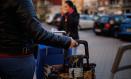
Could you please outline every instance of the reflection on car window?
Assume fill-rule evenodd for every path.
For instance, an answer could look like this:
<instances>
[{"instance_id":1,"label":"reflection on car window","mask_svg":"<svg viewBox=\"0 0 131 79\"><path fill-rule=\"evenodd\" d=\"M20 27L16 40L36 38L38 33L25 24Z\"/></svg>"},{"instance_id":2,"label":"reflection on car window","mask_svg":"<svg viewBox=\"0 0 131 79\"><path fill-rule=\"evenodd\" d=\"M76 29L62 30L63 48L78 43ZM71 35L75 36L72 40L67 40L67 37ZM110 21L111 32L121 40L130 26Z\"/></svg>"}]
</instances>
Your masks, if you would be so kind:
<instances>
[{"instance_id":1,"label":"reflection on car window","mask_svg":"<svg viewBox=\"0 0 131 79\"><path fill-rule=\"evenodd\" d=\"M124 22L128 23L131 23L131 18L127 18L122 22L126 23Z\"/></svg>"},{"instance_id":2,"label":"reflection on car window","mask_svg":"<svg viewBox=\"0 0 131 79\"><path fill-rule=\"evenodd\" d=\"M87 16L80 16L80 19L87 20L91 20L91 17Z\"/></svg>"},{"instance_id":3,"label":"reflection on car window","mask_svg":"<svg viewBox=\"0 0 131 79\"><path fill-rule=\"evenodd\" d=\"M100 18L100 21L103 22L108 22L109 18L108 16L104 16Z\"/></svg>"},{"instance_id":4,"label":"reflection on car window","mask_svg":"<svg viewBox=\"0 0 131 79\"><path fill-rule=\"evenodd\" d=\"M84 20L86 20L87 17L81 16L80 18Z\"/></svg>"},{"instance_id":5,"label":"reflection on car window","mask_svg":"<svg viewBox=\"0 0 131 79\"><path fill-rule=\"evenodd\" d=\"M123 17L121 16L114 16L114 20L117 22L124 20L123 19Z\"/></svg>"}]
</instances>

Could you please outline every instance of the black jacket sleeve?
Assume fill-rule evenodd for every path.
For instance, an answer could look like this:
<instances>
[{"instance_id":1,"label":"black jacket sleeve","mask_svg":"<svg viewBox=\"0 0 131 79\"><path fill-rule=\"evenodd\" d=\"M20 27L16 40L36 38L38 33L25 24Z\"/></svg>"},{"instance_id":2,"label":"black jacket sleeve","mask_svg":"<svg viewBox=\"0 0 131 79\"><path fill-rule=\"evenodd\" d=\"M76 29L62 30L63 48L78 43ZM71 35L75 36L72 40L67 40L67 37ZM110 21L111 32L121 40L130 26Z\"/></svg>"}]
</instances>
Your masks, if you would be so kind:
<instances>
[{"instance_id":1,"label":"black jacket sleeve","mask_svg":"<svg viewBox=\"0 0 131 79\"><path fill-rule=\"evenodd\" d=\"M65 36L61 36L57 35L54 34L49 32L42 28L42 26L40 22L37 18L36 15L32 2L32 0L15 0L14 4L13 2L14 5L13 5L16 10L16 16L17 16L19 21L22 26L23 24L23 28L26 29L28 34L31 35L31 36L34 40L36 43L44 44L53 46L57 47L61 47L68 48L70 45L71 39Z\"/></svg>"}]
</instances>

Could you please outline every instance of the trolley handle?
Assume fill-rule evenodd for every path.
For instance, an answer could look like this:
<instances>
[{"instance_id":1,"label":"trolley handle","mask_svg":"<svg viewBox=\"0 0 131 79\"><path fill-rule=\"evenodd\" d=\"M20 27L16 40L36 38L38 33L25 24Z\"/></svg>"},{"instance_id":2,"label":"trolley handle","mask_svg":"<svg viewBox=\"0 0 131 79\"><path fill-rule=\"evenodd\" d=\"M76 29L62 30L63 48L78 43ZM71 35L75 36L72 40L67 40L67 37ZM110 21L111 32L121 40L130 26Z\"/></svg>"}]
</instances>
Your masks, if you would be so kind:
<instances>
[{"instance_id":1,"label":"trolley handle","mask_svg":"<svg viewBox=\"0 0 131 79\"><path fill-rule=\"evenodd\" d=\"M89 61L89 51L88 46L88 42L84 40L75 40L79 43L77 44L83 44L85 48L85 57L86 57L88 62L86 63L89 63L88 59Z\"/></svg>"},{"instance_id":2,"label":"trolley handle","mask_svg":"<svg viewBox=\"0 0 131 79\"><path fill-rule=\"evenodd\" d=\"M67 35L66 34L66 32L64 31L52 31L52 33L59 34Z\"/></svg>"},{"instance_id":3,"label":"trolley handle","mask_svg":"<svg viewBox=\"0 0 131 79\"><path fill-rule=\"evenodd\" d=\"M89 55L88 46L88 42L84 40L76 40L80 46L80 44L83 44L85 48L85 54L84 58L86 58L88 66L89 64ZM67 51L68 53L68 49L65 49L64 52L64 64L63 64L65 68L65 64L67 63L65 63L67 59L68 55Z\"/></svg>"}]
</instances>

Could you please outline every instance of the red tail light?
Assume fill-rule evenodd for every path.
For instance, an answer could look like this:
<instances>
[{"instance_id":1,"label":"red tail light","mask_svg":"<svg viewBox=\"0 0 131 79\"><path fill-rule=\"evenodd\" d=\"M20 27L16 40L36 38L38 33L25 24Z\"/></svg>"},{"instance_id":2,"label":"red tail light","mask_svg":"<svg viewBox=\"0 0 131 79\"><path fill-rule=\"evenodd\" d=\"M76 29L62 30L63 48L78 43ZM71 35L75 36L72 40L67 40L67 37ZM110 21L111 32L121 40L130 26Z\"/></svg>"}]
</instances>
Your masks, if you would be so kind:
<instances>
[{"instance_id":1,"label":"red tail light","mask_svg":"<svg viewBox=\"0 0 131 79\"><path fill-rule=\"evenodd\" d=\"M110 28L110 24L106 23L105 25L105 29L109 29Z\"/></svg>"}]
</instances>

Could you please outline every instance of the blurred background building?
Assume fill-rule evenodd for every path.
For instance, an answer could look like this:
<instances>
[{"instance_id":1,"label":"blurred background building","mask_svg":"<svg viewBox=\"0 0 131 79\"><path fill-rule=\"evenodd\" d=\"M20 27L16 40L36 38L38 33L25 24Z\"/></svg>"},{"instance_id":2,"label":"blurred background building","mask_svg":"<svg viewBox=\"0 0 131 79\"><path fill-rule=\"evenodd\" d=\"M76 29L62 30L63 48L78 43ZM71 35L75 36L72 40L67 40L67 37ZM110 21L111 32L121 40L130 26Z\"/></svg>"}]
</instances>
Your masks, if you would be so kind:
<instances>
[{"instance_id":1,"label":"blurred background building","mask_svg":"<svg viewBox=\"0 0 131 79\"><path fill-rule=\"evenodd\" d=\"M131 0L97 0L98 2L98 10L101 11L105 12L106 13L116 13L114 14L119 13L131 13Z\"/></svg>"},{"instance_id":2,"label":"blurred background building","mask_svg":"<svg viewBox=\"0 0 131 79\"><path fill-rule=\"evenodd\" d=\"M123 0L120 2L124 3L122 5L122 11L125 13L131 13L131 0Z\"/></svg>"},{"instance_id":3,"label":"blurred background building","mask_svg":"<svg viewBox=\"0 0 131 79\"><path fill-rule=\"evenodd\" d=\"M116 13L114 14L127 13L131 13L131 0L72 0L76 6L79 13L83 13L92 15L93 14L99 13L100 14L112 14ZM35 4L36 10L38 17L43 17L41 18L45 17L46 14L52 13L56 13L61 12L61 8L64 4L65 0L33 0Z\"/></svg>"}]
</instances>

